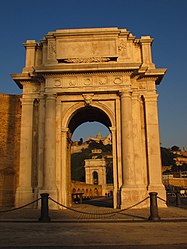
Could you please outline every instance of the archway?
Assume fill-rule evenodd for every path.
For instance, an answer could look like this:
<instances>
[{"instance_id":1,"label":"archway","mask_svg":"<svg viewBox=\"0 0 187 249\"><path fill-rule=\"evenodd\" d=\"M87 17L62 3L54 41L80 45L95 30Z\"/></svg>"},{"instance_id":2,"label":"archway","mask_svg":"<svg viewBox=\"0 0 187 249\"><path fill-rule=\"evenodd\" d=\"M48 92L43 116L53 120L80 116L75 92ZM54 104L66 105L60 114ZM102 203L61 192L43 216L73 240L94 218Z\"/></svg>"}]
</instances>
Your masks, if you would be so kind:
<instances>
[{"instance_id":1,"label":"archway","mask_svg":"<svg viewBox=\"0 0 187 249\"><path fill-rule=\"evenodd\" d=\"M103 137L99 132L95 137L91 137L91 135L87 141L85 141L82 139L73 142L71 152L71 163L69 159L71 170L71 181L73 181L73 185L77 184L78 187L80 180L83 185L84 181L85 194L86 196L86 185L93 188L92 195L95 194L95 189L91 185L100 185L101 192L97 189L98 194L101 196L107 196L110 191L113 190L113 184L109 184L111 185L107 187L107 183L106 167L113 167L113 163L107 164L108 157L112 162L112 154L111 133L110 129L112 124L108 116L104 111L97 107L89 106L84 106L75 111L71 116L70 121L68 125L68 128L73 137L73 132L75 132L77 128L86 123L93 122L104 126L108 132L107 136ZM92 161L94 167L89 174L86 168L86 160ZM113 182L113 174L110 176L109 182ZM109 169L107 172L113 172L113 169ZM71 192L71 186L69 190ZM117 178L117 175L114 177Z\"/></svg>"},{"instance_id":2,"label":"archway","mask_svg":"<svg viewBox=\"0 0 187 249\"><path fill-rule=\"evenodd\" d=\"M156 68L152 61L151 46L153 39L148 36L143 36L138 39L125 29L111 28L101 28L97 29L86 29L58 30L48 33L39 43L34 40L27 40L24 44L26 51L26 62L21 74L13 74L12 77L23 90L22 101L22 114L20 148L19 181L16 193L16 205L20 206L32 201L42 193L48 192L50 196L65 205L69 205L71 197L70 184L71 180L70 161L71 136L77 127L84 122L98 121L106 126L111 131L112 139L113 168L114 188L113 194L114 198L114 207L117 207L116 195L119 189L120 207L127 208L139 202L147 196L149 192L158 192L159 196L165 199L165 189L162 183L157 100L156 87L161 81L166 71L164 68ZM147 207L149 202L141 203L141 207ZM38 107L34 107L34 100L37 99ZM166 205L158 203L161 207ZM37 142L32 138L37 137ZM88 192L94 192L88 188Z\"/></svg>"},{"instance_id":3,"label":"archway","mask_svg":"<svg viewBox=\"0 0 187 249\"><path fill-rule=\"evenodd\" d=\"M98 172L94 171L93 174L93 183L94 185L98 185Z\"/></svg>"}]
</instances>

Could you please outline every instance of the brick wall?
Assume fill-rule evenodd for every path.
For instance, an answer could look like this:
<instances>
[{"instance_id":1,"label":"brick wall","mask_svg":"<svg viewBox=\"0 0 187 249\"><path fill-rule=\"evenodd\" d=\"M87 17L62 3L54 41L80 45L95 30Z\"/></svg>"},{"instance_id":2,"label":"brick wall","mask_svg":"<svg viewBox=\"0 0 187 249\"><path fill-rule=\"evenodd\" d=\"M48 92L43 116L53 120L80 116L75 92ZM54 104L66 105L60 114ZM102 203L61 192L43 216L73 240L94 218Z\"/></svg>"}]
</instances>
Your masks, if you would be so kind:
<instances>
[{"instance_id":1,"label":"brick wall","mask_svg":"<svg viewBox=\"0 0 187 249\"><path fill-rule=\"evenodd\" d=\"M20 149L20 136L21 114L21 110L20 95L16 95L0 94L0 136L0 195L0 207L9 207L14 206L15 192L17 184L18 176L19 159Z\"/></svg>"}]
</instances>

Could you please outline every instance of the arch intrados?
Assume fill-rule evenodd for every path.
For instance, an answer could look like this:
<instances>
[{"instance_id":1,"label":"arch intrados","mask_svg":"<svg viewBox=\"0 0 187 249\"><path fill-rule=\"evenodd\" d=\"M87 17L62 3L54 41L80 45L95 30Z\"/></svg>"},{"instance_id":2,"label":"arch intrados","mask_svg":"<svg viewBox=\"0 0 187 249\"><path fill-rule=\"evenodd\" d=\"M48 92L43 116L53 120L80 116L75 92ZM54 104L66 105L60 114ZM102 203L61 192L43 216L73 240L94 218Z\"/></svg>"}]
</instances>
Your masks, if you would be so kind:
<instances>
[{"instance_id":1,"label":"arch intrados","mask_svg":"<svg viewBox=\"0 0 187 249\"><path fill-rule=\"evenodd\" d=\"M69 128L71 133L73 134L73 133L77 127L86 122L95 122L93 121L99 122L106 126L108 128L112 126L111 122L107 114L102 110L96 107L90 106L85 106L76 110L71 117L70 122L69 120L68 128Z\"/></svg>"}]
</instances>

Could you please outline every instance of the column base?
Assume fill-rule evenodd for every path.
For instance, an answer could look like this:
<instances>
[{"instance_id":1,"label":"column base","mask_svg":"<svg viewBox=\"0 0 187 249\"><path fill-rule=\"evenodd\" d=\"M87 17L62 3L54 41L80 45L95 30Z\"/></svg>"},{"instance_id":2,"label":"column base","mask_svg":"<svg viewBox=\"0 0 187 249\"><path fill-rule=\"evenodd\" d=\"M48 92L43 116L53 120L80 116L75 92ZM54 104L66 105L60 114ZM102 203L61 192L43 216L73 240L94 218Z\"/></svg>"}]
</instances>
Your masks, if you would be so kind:
<instances>
[{"instance_id":1,"label":"column base","mask_svg":"<svg viewBox=\"0 0 187 249\"><path fill-rule=\"evenodd\" d=\"M121 190L121 209L125 209L130 207L134 209L147 208L149 207L149 199L143 201L145 198L149 196L147 191L146 187L142 187L135 186L131 187L122 187ZM144 202L141 202L142 201ZM142 203L139 203L140 202Z\"/></svg>"},{"instance_id":2,"label":"column base","mask_svg":"<svg viewBox=\"0 0 187 249\"><path fill-rule=\"evenodd\" d=\"M156 192L158 193L157 198L157 203L158 207L165 208L167 207L166 202L163 201L164 199L166 201L166 192L165 188L163 184L159 184L161 185L152 186L154 185L149 185L148 188L148 193L152 192ZM160 197L161 199L158 198ZM161 200L162 198L163 200Z\"/></svg>"},{"instance_id":3,"label":"column base","mask_svg":"<svg viewBox=\"0 0 187 249\"><path fill-rule=\"evenodd\" d=\"M41 189L40 191L39 189L38 198L40 198L42 193L47 193L49 194L49 198L50 197L54 200L58 202L58 193L57 189ZM49 209L54 209L56 210L60 208L60 206L56 203L53 201L49 199L48 201L49 207ZM39 202L39 206L37 207L41 208L41 202Z\"/></svg>"},{"instance_id":4,"label":"column base","mask_svg":"<svg viewBox=\"0 0 187 249\"><path fill-rule=\"evenodd\" d=\"M15 207L20 207L25 205L33 201L34 201L34 196L32 188L28 188L18 187L16 191L15 203ZM27 208L34 208L34 204L32 204L26 207Z\"/></svg>"}]
</instances>

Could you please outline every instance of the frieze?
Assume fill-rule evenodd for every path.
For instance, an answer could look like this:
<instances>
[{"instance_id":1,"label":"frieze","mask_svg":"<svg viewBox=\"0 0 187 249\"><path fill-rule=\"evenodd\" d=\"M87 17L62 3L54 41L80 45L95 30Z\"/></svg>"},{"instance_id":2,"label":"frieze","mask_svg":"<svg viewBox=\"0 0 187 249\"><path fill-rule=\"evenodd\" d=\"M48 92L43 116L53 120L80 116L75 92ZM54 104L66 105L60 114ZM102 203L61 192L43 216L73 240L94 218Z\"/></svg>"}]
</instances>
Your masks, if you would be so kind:
<instances>
[{"instance_id":1,"label":"frieze","mask_svg":"<svg viewBox=\"0 0 187 249\"><path fill-rule=\"evenodd\" d=\"M103 62L107 62L111 60L110 58L106 57L91 57L89 58L71 58L63 59L64 62L69 63L94 63Z\"/></svg>"},{"instance_id":2,"label":"frieze","mask_svg":"<svg viewBox=\"0 0 187 249\"><path fill-rule=\"evenodd\" d=\"M88 77L82 76L69 76L71 77L64 76L62 80L63 81L62 85L63 89L65 87L79 87L96 86L100 87L109 86L119 86L131 85L130 78L126 76L119 75L111 76L113 75L97 76L89 75Z\"/></svg>"}]
</instances>

